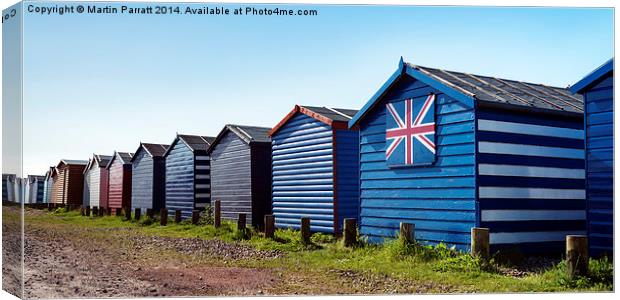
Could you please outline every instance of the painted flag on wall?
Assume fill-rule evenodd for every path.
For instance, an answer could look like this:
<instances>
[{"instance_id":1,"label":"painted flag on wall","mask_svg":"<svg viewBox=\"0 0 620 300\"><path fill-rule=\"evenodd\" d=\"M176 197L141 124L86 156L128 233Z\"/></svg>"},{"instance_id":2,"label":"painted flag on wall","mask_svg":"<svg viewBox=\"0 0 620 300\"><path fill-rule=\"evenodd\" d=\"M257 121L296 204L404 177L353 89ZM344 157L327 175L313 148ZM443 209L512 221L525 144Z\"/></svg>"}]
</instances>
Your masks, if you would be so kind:
<instances>
[{"instance_id":1,"label":"painted flag on wall","mask_svg":"<svg viewBox=\"0 0 620 300\"><path fill-rule=\"evenodd\" d=\"M432 94L425 98L410 99L386 104L386 161L389 166L406 166L429 165L434 163L436 156L435 133L435 95Z\"/></svg>"}]
</instances>

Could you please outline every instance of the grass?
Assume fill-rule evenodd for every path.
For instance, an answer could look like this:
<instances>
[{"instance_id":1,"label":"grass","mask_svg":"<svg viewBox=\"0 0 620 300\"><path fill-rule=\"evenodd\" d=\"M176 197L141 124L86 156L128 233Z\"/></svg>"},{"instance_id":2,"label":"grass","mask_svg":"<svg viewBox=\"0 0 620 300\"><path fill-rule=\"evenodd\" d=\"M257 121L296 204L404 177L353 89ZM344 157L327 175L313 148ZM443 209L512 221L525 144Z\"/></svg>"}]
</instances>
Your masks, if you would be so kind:
<instances>
[{"instance_id":1,"label":"grass","mask_svg":"<svg viewBox=\"0 0 620 300\"><path fill-rule=\"evenodd\" d=\"M314 233L309 244L303 243L299 232L292 230L276 230L274 239L267 239L253 229L242 231L236 230L236 223L223 221L221 227L216 229L212 224L212 220L205 218L201 220L202 225L197 226L185 221L178 224L169 221L167 226L160 226L158 220L151 220L145 217L138 221L128 221L114 216L94 217L83 217L77 212L67 212L62 210L33 217L27 217L26 222L40 222L48 224L62 224L98 228L131 228L136 234L183 238L220 239L224 241L244 243L260 250L276 250L288 253L281 258L270 260L260 259L236 261L237 266L284 269L290 272L300 272L316 274L324 274L331 270L348 270L363 273L377 274L422 283L430 283L450 286L451 290L463 292L544 292L567 291L613 291L613 263L605 259L591 259L589 276L571 280L566 275L566 265L562 262L544 271L518 278L504 275L499 271L502 266L494 261L484 261L441 244L437 246L426 246L418 244L409 244L399 240L392 240L378 246L361 242L356 247L347 248L331 235Z\"/></svg>"}]
</instances>

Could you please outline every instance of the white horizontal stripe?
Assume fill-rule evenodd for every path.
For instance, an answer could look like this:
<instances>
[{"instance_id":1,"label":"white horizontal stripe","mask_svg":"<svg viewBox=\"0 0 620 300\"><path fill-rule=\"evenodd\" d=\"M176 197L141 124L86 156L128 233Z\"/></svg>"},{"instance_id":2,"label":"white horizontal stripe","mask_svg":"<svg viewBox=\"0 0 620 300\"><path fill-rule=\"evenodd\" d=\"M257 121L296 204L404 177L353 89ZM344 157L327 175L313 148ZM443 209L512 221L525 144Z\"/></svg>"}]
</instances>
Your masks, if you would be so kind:
<instances>
[{"instance_id":1,"label":"white horizontal stripe","mask_svg":"<svg viewBox=\"0 0 620 300\"><path fill-rule=\"evenodd\" d=\"M210 188L210 184L196 184L196 188Z\"/></svg>"},{"instance_id":2,"label":"white horizontal stripe","mask_svg":"<svg viewBox=\"0 0 620 300\"><path fill-rule=\"evenodd\" d=\"M197 208L202 208L207 207L207 203L196 203L195 206Z\"/></svg>"},{"instance_id":3,"label":"white horizontal stripe","mask_svg":"<svg viewBox=\"0 0 620 300\"><path fill-rule=\"evenodd\" d=\"M538 188L527 188L505 187L479 187L479 198L516 198L539 199L585 199L585 189L560 189Z\"/></svg>"},{"instance_id":4,"label":"white horizontal stripe","mask_svg":"<svg viewBox=\"0 0 620 300\"><path fill-rule=\"evenodd\" d=\"M210 175L195 175L195 178L198 179L210 179Z\"/></svg>"},{"instance_id":5,"label":"white horizontal stripe","mask_svg":"<svg viewBox=\"0 0 620 300\"><path fill-rule=\"evenodd\" d=\"M512 244L516 243L539 242L553 242L564 241L567 235L583 235L587 233L584 231L542 231L540 232L520 232L506 233L502 232L496 233L490 233L489 242L492 244Z\"/></svg>"},{"instance_id":6,"label":"white horizontal stripe","mask_svg":"<svg viewBox=\"0 0 620 300\"><path fill-rule=\"evenodd\" d=\"M566 138L579 139L584 139L584 130L567 128L538 125L489 120L480 119L478 122L478 130L501 132L520 134L534 135Z\"/></svg>"},{"instance_id":7,"label":"white horizontal stripe","mask_svg":"<svg viewBox=\"0 0 620 300\"><path fill-rule=\"evenodd\" d=\"M210 158L210 156L196 156L195 159L198 160L209 160Z\"/></svg>"},{"instance_id":8,"label":"white horizontal stripe","mask_svg":"<svg viewBox=\"0 0 620 300\"><path fill-rule=\"evenodd\" d=\"M210 194L208 193L199 193L194 196L197 198L206 198L210 197Z\"/></svg>"},{"instance_id":9,"label":"white horizontal stripe","mask_svg":"<svg viewBox=\"0 0 620 300\"><path fill-rule=\"evenodd\" d=\"M481 153L506 154L531 156L554 157L563 158L584 159L584 153L583 149L577 149L554 147L552 147L529 145L490 142L479 142L478 145L480 154Z\"/></svg>"},{"instance_id":10,"label":"white horizontal stripe","mask_svg":"<svg viewBox=\"0 0 620 300\"><path fill-rule=\"evenodd\" d=\"M485 222L500 221L524 221L547 220L586 220L586 212L583 210L481 210L481 221Z\"/></svg>"},{"instance_id":11,"label":"white horizontal stripe","mask_svg":"<svg viewBox=\"0 0 620 300\"><path fill-rule=\"evenodd\" d=\"M196 166L196 169L199 170L210 170L210 166Z\"/></svg>"},{"instance_id":12,"label":"white horizontal stripe","mask_svg":"<svg viewBox=\"0 0 620 300\"><path fill-rule=\"evenodd\" d=\"M479 164L479 175L486 175L509 176L534 177L557 178L580 179L585 179L585 169L570 169L546 167L525 166L507 165Z\"/></svg>"}]
</instances>

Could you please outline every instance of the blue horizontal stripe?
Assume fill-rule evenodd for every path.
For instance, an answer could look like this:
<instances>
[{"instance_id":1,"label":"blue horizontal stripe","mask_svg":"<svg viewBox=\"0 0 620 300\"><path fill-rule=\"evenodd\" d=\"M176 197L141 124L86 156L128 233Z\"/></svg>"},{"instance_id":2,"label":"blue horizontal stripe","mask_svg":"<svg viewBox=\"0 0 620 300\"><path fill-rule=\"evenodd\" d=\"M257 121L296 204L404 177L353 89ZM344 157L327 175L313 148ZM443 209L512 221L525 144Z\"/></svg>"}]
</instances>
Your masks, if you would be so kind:
<instances>
[{"instance_id":1,"label":"blue horizontal stripe","mask_svg":"<svg viewBox=\"0 0 620 300\"><path fill-rule=\"evenodd\" d=\"M531 124L547 126L571 128L574 129L583 129L583 121L577 118L568 118L561 116L550 115L532 114L520 113L501 110L492 111L487 109L478 109L477 113L478 119L484 119L500 121Z\"/></svg>"},{"instance_id":2,"label":"blue horizontal stripe","mask_svg":"<svg viewBox=\"0 0 620 300\"><path fill-rule=\"evenodd\" d=\"M520 165L529 166L552 167L578 169L584 168L585 164L583 159L558 158L546 157L537 157L522 155L496 154L486 153L480 153L478 156L478 160L480 164L499 164Z\"/></svg>"},{"instance_id":3,"label":"blue horizontal stripe","mask_svg":"<svg viewBox=\"0 0 620 300\"><path fill-rule=\"evenodd\" d=\"M544 178L505 176L492 176L480 175L478 178L479 186L515 187L532 187L562 189L562 188L571 189L583 189L585 185L585 179L570 179L548 178Z\"/></svg>"},{"instance_id":4,"label":"blue horizontal stripe","mask_svg":"<svg viewBox=\"0 0 620 300\"><path fill-rule=\"evenodd\" d=\"M515 198L481 198L479 201L480 210L499 210L503 209L514 210L525 210L529 209L534 210L551 210L555 209L570 210L585 210L586 206L586 201L583 199L572 199L550 200Z\"/></svg>"},{"instance_id":5,"label":"blue horizontal stripe","mask_svg":"<svg viewBox=\"0 0 620 300\"><path fill-rule=\"evenodd\" d=\"M516 232L539 231L561 231L568 230L572 231L581 230L586 230L586 220L564 220L560 222L552 220L541 220L539 221L510 221L504 222L500 221L498 222L481 222L481 227L485 228L489 228L491 232Z\"/></svg>"}]
</instances>

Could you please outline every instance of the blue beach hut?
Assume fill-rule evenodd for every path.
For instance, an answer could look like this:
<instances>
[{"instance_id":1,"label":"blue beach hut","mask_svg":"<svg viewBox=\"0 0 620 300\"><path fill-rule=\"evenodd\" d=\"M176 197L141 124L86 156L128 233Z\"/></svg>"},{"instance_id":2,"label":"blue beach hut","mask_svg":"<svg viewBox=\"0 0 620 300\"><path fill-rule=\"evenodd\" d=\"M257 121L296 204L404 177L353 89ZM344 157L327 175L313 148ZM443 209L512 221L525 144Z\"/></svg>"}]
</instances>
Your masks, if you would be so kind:
<instances>
[{"instance_id":1,"label":"blue beach hut","mask_svg":"<svg viewBox=\"0 0 620 300\"><path fill-rule=\"evenodd\" d=\"M471 227L490 228L490 242L493 251L503 248L514 248L526 252L544 252L562 250L565 235L585 233L585 203L582 99L566 89L491 77L424 67L406 63L401 60L396 71L349 122L349 128L359 127L360 187L360 230L372 243L396 236L400 221L415 224L417 241L428 244L446 243L462 250L470 249Z\"/></svg>"}]
</instances>

